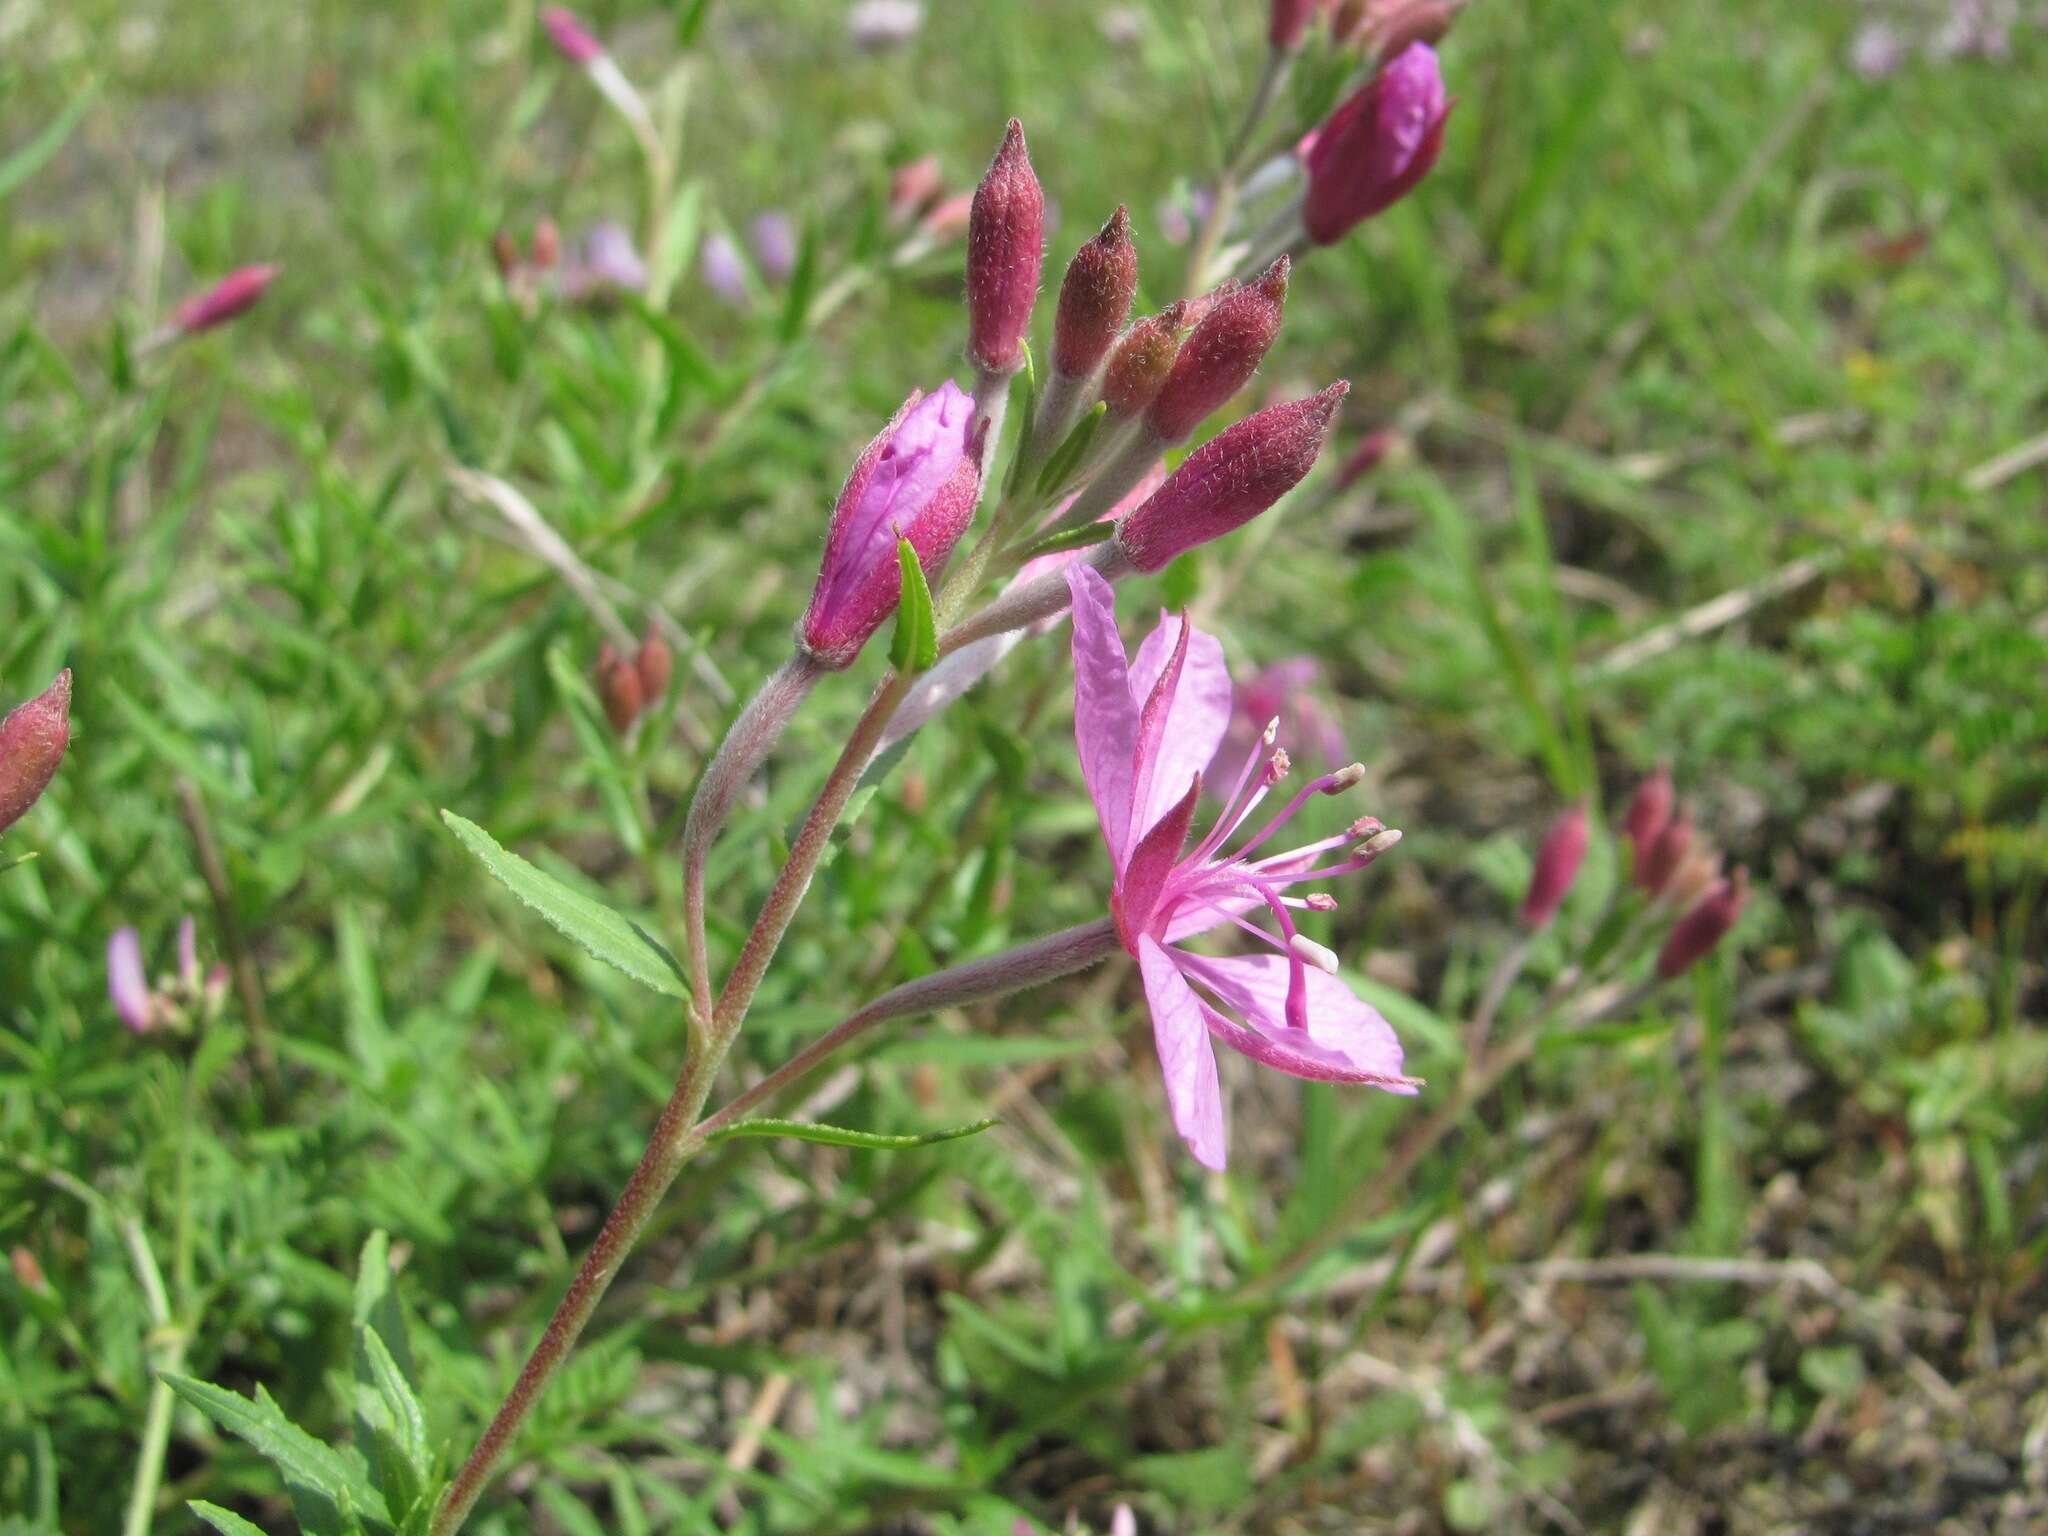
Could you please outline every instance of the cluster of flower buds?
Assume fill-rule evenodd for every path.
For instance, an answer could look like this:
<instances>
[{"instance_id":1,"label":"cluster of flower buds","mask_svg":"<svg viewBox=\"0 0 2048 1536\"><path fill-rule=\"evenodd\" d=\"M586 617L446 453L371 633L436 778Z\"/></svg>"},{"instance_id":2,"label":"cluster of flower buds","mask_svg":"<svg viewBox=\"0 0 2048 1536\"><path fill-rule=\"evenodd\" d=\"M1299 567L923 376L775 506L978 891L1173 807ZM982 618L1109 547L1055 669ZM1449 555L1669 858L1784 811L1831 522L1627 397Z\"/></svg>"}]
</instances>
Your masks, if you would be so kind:
<instances>
[{"instance_id":1,"label":"cluster of flower buds","mask_svg":"<svg viewBox=\"0 0 2048 1536\"><path fill-rule=\"evenodd\" d=\"M666 697L673 670L673 653L657 628L650 626L635 653L629 657L621 654L608 640L601 646L593 671L593 680L609 724L619 734L624 736L646 711L655 707Z\"/></svg>"},{"instance_id":2,"label":"cluster of flower buds","mask_svg":"<svg viewBox=\"0 0 2048 1536\"><path fill-rule=\"evenodd\" d=\"M149 984L139 934L133 927L122 927L111 936L107 950L108 993L119 1018L138 1035L164 1027L180 1031L212 1022L219 1015L228 988L228 971L218 964L203 972L198 956L196 923L189 915L180 920L177 942L178 964L176 972Z\"/></svg>"},{"instance_id":3,"label":"cluster of flower buds","mask_svg":"<svg viewBox=\"0 0 2048 1536\"><path fill-rule=\"evenodd\" d=\"M30 809L49 785L69 745L72 674L67 668L41 694L25 702L0 719L0 833L4 833Z\"/></svg>"}]
</instances>

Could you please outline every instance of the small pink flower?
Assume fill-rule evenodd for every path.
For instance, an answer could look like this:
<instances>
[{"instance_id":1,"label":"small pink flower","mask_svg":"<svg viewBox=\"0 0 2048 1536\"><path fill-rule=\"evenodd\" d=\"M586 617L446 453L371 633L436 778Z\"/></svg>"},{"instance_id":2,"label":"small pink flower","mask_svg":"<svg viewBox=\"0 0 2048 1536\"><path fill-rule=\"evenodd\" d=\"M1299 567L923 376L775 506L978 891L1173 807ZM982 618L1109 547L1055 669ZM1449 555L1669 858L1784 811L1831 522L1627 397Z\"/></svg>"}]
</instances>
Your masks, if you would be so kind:
<instances>
[{"instance_id":1,"label":"small pink flower","mask_svg":"<svg viewBox=\"0 0 2048 1536\"><path fill-rule=\"evenodd\" d=\"M917 0L862 0L851 9L848 20L849 34L856 47L876 51L901 46L916 36L924 21L924 6Z\"/></svg>"},{"instance_id":2,"label":"small pink flower","mask_svg":"<svg viewBox=\"0 0 2048 1536\"><path fill-rule=\"evenodd\" d=\"M554 6L542 10L540 19L554 46L569 62L587 68L605 55L605 48L574 12L564 7Z\"/></svg>"},{"instance_id":3,"label":"small pink flower","mask_svg":"<svg viewBox=\"0 0 2048 1536\"><path fill-rule=\"evenodd\" d=\"M244 313L257 303L282 269L278 264L260 264L237 269L205 292L184 301L174 311L172 325L175 330L187 336L204 332Z\"/></svg>"},{"instance_id":4,"label":"small pink flower","mask_svg":"<svg viewBox=\"0 0 2048 1536\"><path fill-rule=\"evenodd\" d=\"M1531 932L1546 927L1554 918L1579 873L1587 851L1589 839L1589 819L1586 807L1581 803L1568 808L1551 827L1537 855L1531 881L1519 914L1522 925Z\"/></svg>"},{"instance_id":5,"label":"small pink flower","mask_svg":"<svg viewBox=\"0 0 2048 1536\"><path fill-rule=\"evenodd\" d=\"M1108 1536L1138 1536L1138 1530L1134 1513L1127 1503L1119 1503L1113 1512Z\"/></svg>"},{"instance_id":6,"label":"small pink flower","mask_svg":"<svg viewBox=\"0 0 2048 1536\"><path fill-rule=\"evenodd\" d=\"M968 234L966 289L970 322L969 359L979 368L995 374L1012 374L1022 366L1022 346L1036 300L1042 267L1044 238L1044 202L1042 190L1031 165L1021 123L1013 117L1008 124L1004 140L973 197Z\"/></svg>"},{"instance_id":7,"label":"small pink flower","mask_svg":"<svg viewBox=\"0 0 2048 1536\"><path fill-rule=\"evenodd\" d=\"M713 231L704 237L699 249L698 269L707 287L722 300L735 305L744 303L748 295L747 278L744 259L737 244L723 232Z\"/></svg>"},{"instance_id":8,"label":"small pink flower","mask_svg":"<svg viewBox=\"0 0 2048 1536\"><path fill-rule=\"evenodd\" d=\"M1297 931L1289 909L1332 905L1326 896L1288 897L1288 887L1363 869L1394 839L1369 817L1346 832L1279 854L1252 857L1312 795L1339 793L1363 775L1356 764L1307 784L1265 828L1229 855L1221 850L1288 770L1285 752L1242 772L1211 832L1191 850L1187 845L1203 767L1214 756L1231 714L1231 688L1220 645L1182 620L1164 617L1130 664L1117 631L1112 589L1094 569L1077 561L1066 572L1073 601L1077 749L1114 869L1110 906L1122 942L1139 964L1175 1127L1199 1162L1215 1170L1225 1166L1225 1117L1211 1038L1261 1063L1298 1077L1412 1093L1418 1085L1402 1074L1402 1048L1385 1020L1333 975L1337 959ZM1220 958L1195 954L1182 942L1232 923L1271 947L1268 954ZM1241 916L1263 905L1273 917L1277 938ZM1367 838L1340 861L1319 866L1323 854Z\"/></svg>"},{"instance_id":9,"label":"small pink flower","mask_svg":"<svg viewBox=\"0 0 2048 1536\"><path fill-rule=\"evenodd\" d=\"M647 270L626 228L615 221L601 221L591 227L576 250L562 266L558 278L561 295L574 302L601 303L622 294L642 291L647 283Z\"/></svg>"},{"instance_id":10,"label":"small pink flower","mask_svg":"<svg viewBox=\"0 0 2048 1536\"><path fill-rule=\"evenodd\" d=\"M133 927L122 927L111 936L106 953L109 994L117 1015L135 1033L148 1032L155 1020L155 1000L146 978L139 935Z\"/></svg>"},{"instance_id":11,"label":"small pink flower","mask_svg":"<svg viewBox=\"0 0 2048 1536\"><path fill-rule=\"evenodd\" d=\"M759 268L769 282L779 284L787 280L793 272L798 254L797 232L788 215L778 210L768 210L756 216L748 226L749 244Z\"/></svg>"},{"instance_id":12,"label":"small pink flower","mask_svg":"<svg viewBox=\"0 0 2048 1536\"><path fill-rule=\"evenodd\" d=\"M1397 202L1429 172L1440 154L1445 124L1453 104L1446 96L1435 53L1426 43L1413 43L1335 111L1317 131L1306 158L1309 182L1302 217L1308 236L1318 244L1334 243L1358 223Z\"/></svg>"},{"instance_id":13,"label":"small pink flower","mask_svg":"<svg viewBox=\"0 0 2048 1536\"><path fill-rule=\"evenodd\" d=\"M1252 674L1235 691L1229 724L1216 755L1207 767L1207 783L1212 792L1236 782L1248 764L1266 755L1262 740L1266 725L1276 717L1288 721L1297 741L1303 744L1309 767L1336 768L1349 760L1343 734L1318 697L1320 665L1313 657L1299 656L1279 661Z\"/></svg>"},{"instance_id":14,"label":"small pink flower","mask_svg":"<svg viewBox=\"0 0 2048 1536\"><path fill-rule=\"evenodd\" d=\"M894 612L901 592L898 536L910 540L928 577L935 577L971 519L980 486L977 460L968 437L974 418L974 400L949 381L931 394L914 393L893 421L865 449L850 474L834 510L821 573L800 629L802 644L822 665L839 670L851 664L872 634Z\"/></svg>"},{"instance_id":15,"label":"small pink flower","mask_svg":"<svg viewBox=\"0 0 2048 1536\"><path fill-rule=\"evenodd\" d=\"M4 833L30 809L51 782L67 750L70 737L71 672L65 669L42 693L15 708L0 720L0 833Z\"/></svg>"}]
</instances>

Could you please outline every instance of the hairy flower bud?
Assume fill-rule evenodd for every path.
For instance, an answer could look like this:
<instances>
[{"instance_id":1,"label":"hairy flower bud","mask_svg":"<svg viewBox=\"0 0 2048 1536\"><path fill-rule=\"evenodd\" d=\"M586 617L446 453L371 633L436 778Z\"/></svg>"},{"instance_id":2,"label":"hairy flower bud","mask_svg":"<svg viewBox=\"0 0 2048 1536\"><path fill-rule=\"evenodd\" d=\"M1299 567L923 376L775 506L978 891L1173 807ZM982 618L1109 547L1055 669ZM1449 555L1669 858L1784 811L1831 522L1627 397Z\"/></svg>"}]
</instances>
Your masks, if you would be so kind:
<instances>
[{"instance_id":1,"label":"hairy flower bud","mask_svg":"<svg viewBox=\"0 0 2048 1536\"><path fill-rule=\"evenodd\" d=\"M1683 973L1715 948L1736 923L1746 903L1748 891L1747 870L1738 866L1730 877L1720 881L1676 922L1656 957L1656 975L1667 981Z\"/></svg>"},{"instance_id":2,"label":"hairy flower bud","mask_svg":"<svg viewBox=\"0 0 2048 1536\"><path fill-rule=\"evenodd\" d=\"M68 669L60 673L42 694L20 705L0 720L0 833L4 833L36 802L51 781L66 751L70 736L71 673Z\"/></svg>"},{"instance_id":3,"label":"hairy flower bud","mask_svg":"<svg viewBox=\"0 0 2048 1536\"><path fill-rule=\"evenodd\" d=\"M605 51L602 45L574 12L565 7L555 6L544 9L539 18L555 48L572 63L586 67L602 57Z\"/></svg>"},{"instance_id":4,"label":"hairy flower bud","mask_svg":"<svg viewBox=\"0 0 2048 1536\"><path fill-rule=\"evenodd\" d=\"M1082 246L1068 266L1059 295L1054 325L1053 361L1059 373L1078 379L1090 375L1115 345L1131 306L1138 279L1138 258L1127 208L1120 206L1097 236Z\"/></svg>"},{"instance_id":5,"label":"hairy flower bud","mask_svg":"<svg viewBox=\"0 0 2048 1536\"><path fill-rule=\"evenodd\" d=\"M1188 305L1178 301L1157 315L1141 319L1127 331L1113 354L1104 379L1102 397L1112 418L1126 419L1142 414L1151 406L1165 384L1181 347L1181 335L1187 323Z\"/></svg>"},{"instance_id":6,"label":"hairy flower bud","mask_svg":"<svg viewBox=\"0 0 2048 1536\"><path fill-rule=\"evenodd\" d=\"M206 331L240 315L255 305L282 270L278 264L258 264L236 270L205 292L183 301L173 313L172 326L178 332L191 335Z\"/></svg>"},{"instance_id":7,"label":"hairy flower bud","mask_svg":"<svg viewBox=\"0 0 2048 1536\"><path fill-rule=\"evenodd\" d=\"M1447 99L1434 51L1424 43L1414 43L1336 109L1316 133L1307 153L1308 186L1303 207L1303 224L1311 240L1321 245L1335 242L1358 223L1396 202L1427 174L1440 154L1445 122L1454 103Z\"/></svg>"},{"instance_id":8,"label":"hairy flower bud","mask_svg":"<svg viewBox=\"0 0 2048 1536\"><path fill-rule=\"evenodd\" d=\"M1341 380L1313 397L1265 408L1193 451L1153 496L1119 523L1116 544L1140 571L1158 571L1183 552L1228 533L1266 510L1308 474L1321 450L1337 408L1350 386Z\"/></svg>"},{"instance_id":9,"label":"hairy flower bud","mask_svg":"<svg viewBox=\"0 0 2048 1536\"><path fill-rule=\"evenodd\" d=\"M1668 765L1661 764L1640 784L1631 799L1623 818L1623 830L1631 845L1635 864L1639 869L1650 846L1664 830L1670 819L1674 802L1674 786Z\"/></svg>"},{"instance_id":10,"label":"hairy flower bud","mask_svg":"<svg viewBox=\"0 0 2048 1536\"><path fill-rule=\"evenodd\" d=\"M1638 860L1634 872L1636 886L1652 897L1662 893L1686 858L1694 838L1690 817L1681 809L1664 827Z\"/></svg>"},{"instance_id":11,"label":"hairy flower bud","mask_svg":"<svg viewBox=\"0 0 2048 1536\"><path fill-rule=\"evenodd\" d=\"M1254 373L1279 331L1288 283L1289 259L1283 255L1256 282L1218 294L1179 352L1168 376L1148 414L1148 422L1161 441L1171 444L1186 438L1200 422L1237 394Z\"/></svg>"},{"instance_id":12,"label":"hairy flower bud","mask_svg":"<svg viewBox=\"0 0 2048 1536\"><path fill-rule=\"evenodd\" d=\"M820 576L799 631L803 648L822 665L835 670L851 665L869 638L895 610L901 591L898 537L909 539L928 578L934 578L971 520L979 489L978 455L968 436L975 418L975 401L949 381L930 395L916 393L858 458L835 505Z\"/></svg>"},{"instance_id":13,"label":"hairy flower bud","mask_svg":"<svg viewBox=\"0 0 2048 1536\"><path fill-rule=\"evenodd\" d=\"M1037 295L1043 256L1044 199L1040 185L1031 166L1021 123L1011 118L1003 143L973 197L968 236L966 287L970 321L969 358L978 368L993 374L1012 374L1022 366L1022 346Z\"/></svg>"},{"instance_id":14,"label":"hairy flower bud","mask_svg":"<svg viewBox=\"0 0 2048 1536\"><path fill-rule=\"evenodd\" d=\"M1306 32L1316 12L1322 8L1323 0L1272 0L1269 25L1269 44L1276 50L1292 52L1302 45Z\"/></svg>"},{"instance_id":15,"label":"hairy flower bud","mask_svg":"<svg viewBox=\"0 0 2048 1536\"><path fill-rule=\"evenodd\" d=\"M1522 925L1532 931L1544 929L1554 918L1578 874L1588 849L1589 821L1586 807L1581 803L1566 810L1551 827L1538 853L1532 878L1519 914Z\"/></svg>"},{"instance_id":16,"label":"hairy flower bud","mask_svg":"<svg viewBox=\"0 0 2048 1536\"><path fill-rule=\"evenodd\" d=\"M600 649L594 669L594 679L608 722L614 731L622 735L628 731L642 712L646 699L640 675L634 661L621 655L608 641Z\"/></svg>"},{"instance_id":17,"label":"hairy flower bud","mask_svg":"<svg viewBox=\"0 0 2048 1536\"><path fill-rule=\"evenodd\" d=\"M642 641L635 658L634 664L644 705L650 706L665 698L673 672L673 652L657 629L650 627Z\"/></svg>"}]
</instances>

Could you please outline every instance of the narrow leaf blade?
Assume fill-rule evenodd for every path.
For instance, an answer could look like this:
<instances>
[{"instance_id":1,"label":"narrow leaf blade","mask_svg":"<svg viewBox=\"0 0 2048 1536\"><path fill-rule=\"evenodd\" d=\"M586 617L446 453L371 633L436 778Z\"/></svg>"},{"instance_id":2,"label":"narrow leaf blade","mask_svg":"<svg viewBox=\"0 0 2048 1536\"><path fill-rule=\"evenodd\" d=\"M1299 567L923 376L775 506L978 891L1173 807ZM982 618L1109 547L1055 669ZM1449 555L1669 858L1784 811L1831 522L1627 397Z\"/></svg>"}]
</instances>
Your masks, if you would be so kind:
<instances>
[{"instance_id":1,"label":"narrow leaf blade","mask_svg":"<svg viewBox=\"0 0 2048 1536\"><path fill-rule=\"evenodd\" d=\"M891 1135L861 1131L823 1124L768 1118L741 1121L718 1132L710 1139L715 1142L748 1137L780 1137L820 1144L867 1150L905 1150L938 1144L979 1134L998 1123L993 1117L936 1132L919 1134Z\"/></svg>"}]
</instances>

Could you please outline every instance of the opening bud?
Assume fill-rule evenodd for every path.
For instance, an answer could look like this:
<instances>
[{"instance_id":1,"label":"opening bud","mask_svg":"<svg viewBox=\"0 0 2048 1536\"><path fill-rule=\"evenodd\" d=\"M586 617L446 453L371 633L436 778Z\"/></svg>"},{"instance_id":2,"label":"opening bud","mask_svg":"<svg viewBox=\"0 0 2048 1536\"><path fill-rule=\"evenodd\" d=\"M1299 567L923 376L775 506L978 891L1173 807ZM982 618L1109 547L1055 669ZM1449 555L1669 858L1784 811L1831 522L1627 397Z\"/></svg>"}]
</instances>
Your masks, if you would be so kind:
<instances>
[{"instance_id":1,"label":"opening bud","mask_svg":"<svg viewBox=\"0 0 2048 1536\"><path fill-rule=\"evenodd\" d=\"M1664 827L1636 864L1634 878L1636 885L1647 894L1655 897L1664 891L1691 848L1693 833L1690 817L1681 809Z\"/></svg>"},{"instance_id":2,"label":"opening bud","mask_svg":"<svg viewBox=\"0 0 2048 1536\"><path fill-rule=\"evenodd\" d=\"M1664 830L1671 817L1675 795L1672 777L1668 765L1660 763L1651 776L1640 784L1631 799L1623 818L1623 830L1631 845L1635 865L1639 870L1650 846Z\"/></svg>"},{"instance_id":3,"label":"opening bud","mask_svg":"<svg viewBox=\"0 0 2048 1536\"><path fill-rule=\"evenodd\" d=\"M1334 243L1358 223L1397 202L1429 172L1441 152L1444 128L1453 103L1446 95L1434 50L1416 41L1384 67L1372 80L1337 107L1317 132L1307 154L1308 187L1303 207L1303 224L1310 239L1319 244Z\"/></svg>"},{"instance_id":4,"label":"opening bud","mask_svg":"<svg viewBox=\"0 0 2048 1536\"><path fill-rule=\"evenodd\" d=\"M1197 447L1151 498L1120 522L1116 541L1137 568L1148 573L1162 568L1184 551L1226 534L1268 509L1307 475L1325 442L1336 408L1350 386L1340 381L1313 397L1266 408Z\"/></svg>"},{"instance_id":5,"label":"opening bud","mask_svg":"<svg viewBox=\"0 0 2048 1536\"><path fill-rule=\"evenodd\" d=\"M601 646L594 670L594 681L609 724L616 733L624 735L638 718L645 704L645 695L639 673L633 661L623 656L607 641Z\"/></svg>"}]
</instances>

